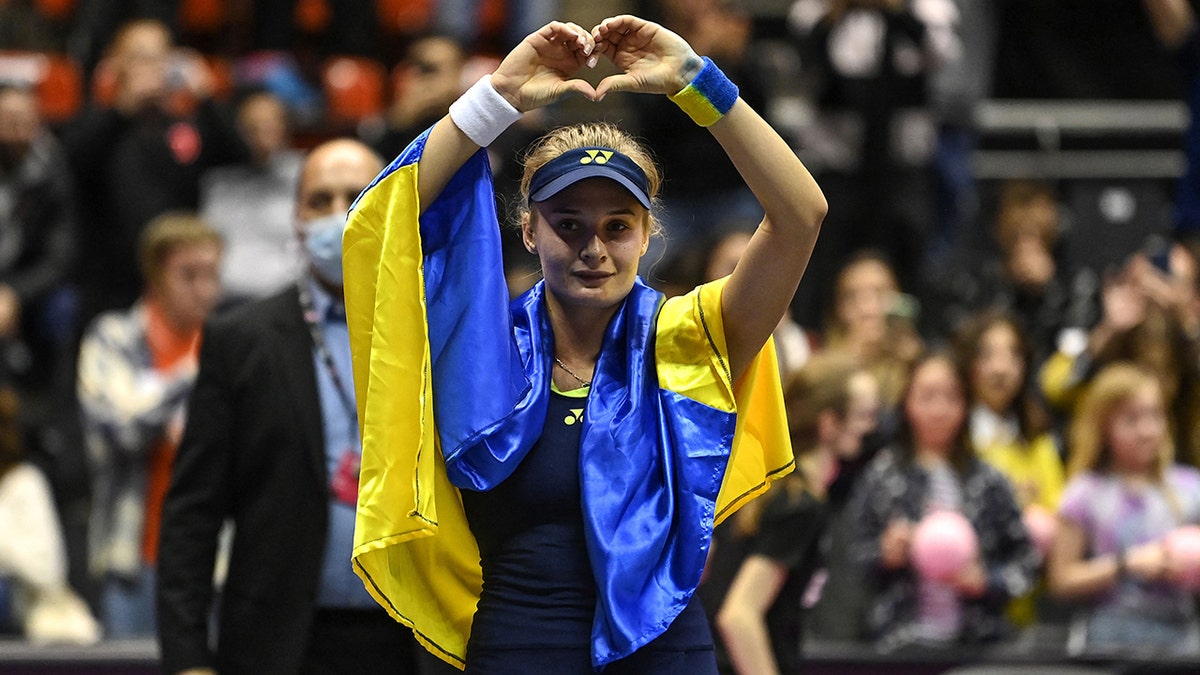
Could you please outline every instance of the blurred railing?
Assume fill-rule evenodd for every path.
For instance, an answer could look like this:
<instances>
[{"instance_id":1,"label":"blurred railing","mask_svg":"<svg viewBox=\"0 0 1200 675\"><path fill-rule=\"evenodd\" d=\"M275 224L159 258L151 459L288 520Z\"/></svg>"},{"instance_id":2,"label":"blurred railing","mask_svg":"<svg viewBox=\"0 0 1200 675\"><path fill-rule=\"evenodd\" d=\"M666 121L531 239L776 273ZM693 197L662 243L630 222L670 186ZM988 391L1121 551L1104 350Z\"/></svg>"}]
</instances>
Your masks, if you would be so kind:
<instances>
[{"instance_id":1,"label":"blurred railing","mask_svg":"<svg viewBox=\"0 0 1200 675\"><path fill-rule=\"evenodd\" d=\"M1183 170L1182 136L1189 120L1187 107L1179 101L1057 101L991 100L981 104L975 113L982 145L972 158L972 169L976 177L982 180L1037 176L1046 179L1089 179L1093 178L1164 179L1177 177Z\"/></svg>"}]
</instances>

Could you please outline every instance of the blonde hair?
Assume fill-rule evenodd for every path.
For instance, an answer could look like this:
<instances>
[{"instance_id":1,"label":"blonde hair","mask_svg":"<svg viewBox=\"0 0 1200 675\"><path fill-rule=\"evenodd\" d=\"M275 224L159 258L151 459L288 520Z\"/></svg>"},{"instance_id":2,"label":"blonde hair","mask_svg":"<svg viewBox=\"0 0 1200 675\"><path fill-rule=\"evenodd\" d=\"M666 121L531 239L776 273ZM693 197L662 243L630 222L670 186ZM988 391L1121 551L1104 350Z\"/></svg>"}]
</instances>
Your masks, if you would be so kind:
<instances>
[{"instance_id":1,"label":"blonde hair","mask_svg":"<svg viewBox=\"0 0 1200 675\"><path fill-rule=\"evenodd\" d=\"M154 31L162 35L169 48L174 40L170 26L157 19L145 17L132 19L120 25L107 46L106 53L110 57L123 55L124 51L128 47L127 43L131 36L140 31Z\"/></svg>"},{"instance_id":2,"label":"blonde hair","mask_svg":"<svg viewBox=\"0 0 1200 675\"><path fill-rule=\"evenodd\" d=\"M553 129L534 142L523 158L524 169L520 184L520 204L518 208L518 221L523 224L530 213L528 205L531 181L538 169L567 151L592 146L610 148L628 157L641 168L647 178L649 198L656 204L662 181L662 174L648 148L628 133L609 123L585 123ZM655 233L659 225L651 214L651 233Z\"/></svg>"},{"instance_id":3,"label":"blonde hair","mask_svg":"<svg viewBox=\"0 0 1200 675\"><path fill-rule=\"evenodd\" d=\"M1107 471L1112 459L1106 436L1114 410L1147 386L1153 386L1158 394L1165 419L1166 414L1161 384L1158 378L1145 368L1128 362L1118 362L1104 368L1092 380L1079 405L1070 428L1070 454L1067 467L1069 476L1088 471ZM1161 483L1172 459L1173 449L1170 433L1166 431L1153 468L1154 479Z\"/></svg>"},{"instance_id":4,"label":"blonde hair","mask_svg":"<svg viewBox=\"0 0 1200 675\"><path fill-rule=\"evenodd\" d=\"M150 285L156 285L160 280L166 259L173 253L181 248L199 244L208 244L223 250L223 240L220 234L198 215L190 212L167 212L155 218L149 223L139 239L138 256L140 268L145 282Z\"/></svg>"}]
</instances>

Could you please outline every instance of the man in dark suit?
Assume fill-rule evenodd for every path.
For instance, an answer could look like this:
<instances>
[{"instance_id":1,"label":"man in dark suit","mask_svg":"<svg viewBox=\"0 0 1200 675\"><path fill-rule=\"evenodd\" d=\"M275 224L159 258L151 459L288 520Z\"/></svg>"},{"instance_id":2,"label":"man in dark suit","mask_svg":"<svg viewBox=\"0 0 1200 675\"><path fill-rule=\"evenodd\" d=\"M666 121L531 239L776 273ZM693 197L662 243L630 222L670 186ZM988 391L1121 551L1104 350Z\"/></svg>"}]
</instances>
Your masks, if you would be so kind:
<instances>
[{"instance_id":1,"label":"man in dark suit","mask_svg":"<svg viewBox=\"0 0 1200 675\"><path fill-rule=\"evenodd\" d=\"M369 596L351 566L359 445L341 281L341 233L350 203L384 166L366 145L341 138L319 146L310 152L301 171L297 205L297 232L310 266L295 286L275 296L240 307L212 320L205 329L188 424L180 447L164 509L159 557L158 618L163 670L168 673L415 673L416 648L410 630L393 621ZM208 629L214 599L213 572L219 531L227 518L235 526L227 575L220 598L215 652Z\"/></svg>"}]
</instances>

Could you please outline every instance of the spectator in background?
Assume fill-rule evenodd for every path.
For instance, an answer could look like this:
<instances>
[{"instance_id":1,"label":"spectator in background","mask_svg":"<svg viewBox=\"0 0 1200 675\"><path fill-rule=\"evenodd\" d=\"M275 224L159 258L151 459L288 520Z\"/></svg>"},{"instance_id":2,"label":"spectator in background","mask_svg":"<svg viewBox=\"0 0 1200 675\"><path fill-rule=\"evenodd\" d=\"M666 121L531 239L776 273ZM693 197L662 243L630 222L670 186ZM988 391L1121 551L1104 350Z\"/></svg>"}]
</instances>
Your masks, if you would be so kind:
<instances>
[{"instance_id":1,"label":"spectator in background","mask_svg":"<svg viewBox=\"0 0 1200 675\"><path fill-rule=\"evenodd\" d=\"M123 23L140 18L157 21L174 32L176 28L180 0L79 0L73 14L72 25L66 40L67 51L84 67L85 72L91 73L103 56L106 47L115 33L119 32Z\"/></svg>"},{"instance_id":2,"label":"spectator in background","mask_svg":"<svg viewBox=\"0 0 1200 675\"><path fill-rule=\"evenodd\" d=\"M834 292L834 303L825 330L825 348L844 351L852 355L872 371L880 385L885 417L889 418L899 401L910 365L923 348L921 339L914 326L919 310L914 300L902 292L890 262L878 251L862 250L850 257L837 275ZM885 420L885 428L891 428L891 424Z\"/></svg>"},{"instance_id":3,"label":"spectator in background","mask_svg":"<svg viewBox=\"0 0 1200 675\"><path fill-rule=\"evenodd\" d=\"M819 594L825 574L824 541L829 517L825 491L837 473L839 459L853 458L860 452L864 436L875 428L878 411L878 388L872 376L847 355L823 354L813 358L787 382L785 396L790 434L797 457L797 470L773 486L767 494L747 505L716 531L711 573L699 592L719 631L721 651L738 675L762 675L799 670L802 659L802 630L806 610Z\"/></svg>"},{"instance_id":4,"label":"spectator in background","mask_svg":"<svg viewBox=\"0 0 1200 675\"><path fill-rule=\"evenodd\" d=\"M394 78L394 98L386 117L387 128L380 138L369 143L385 158L390 159L398 155L410 141L445 115L449 107L464 91L464 70L468 55L459 42L449 36L435 34L419 37L409 46Z\"/></svg>"},{"instance_id":5,"label":"spectator in background","mask_svg":"<svg viewBox=\"0 0 1200 675\"><path fill-rule=\"evenodd\" d=\"M894 444L877 455L855 487L849 508L854 529L851 557L865 572L873 594L867 622L876 645L885 651L910 647L948 648L1003 639L1011 630L1003 614L1008 601L1031 590L1039 561L1021 521L1020 510L1007 480L995 468L979 460L972 450L966 427L968 381L948 355L931 352L916 361L903 397L902 425ZM917 574L912 552L914 530L922 518L940 509L960 513L968 520L979 543L977 557L947 582Z\"/></svg>"},{"instance_id":6,"label":"spectator in background","mask_svg":"<svg viewBox=\"0 0 1200 675\"><path fill-rule=\"evenodd\" d=\"M1050 432L1048 414L1042 407L1034 389L1031 345L1018 319L1012 315L997 311L987 311L969 319L957 336L957 354L963 370L968 373L970 409L968 425L972 446L982 459L996 466L1010 481L1022 509L1036 507L1052 512L1056 510L1065 479L1058 444Z\"/></svg>"},{"instance_id":7,"label":"spectator in background","mask_svg":"<svg viewBox=\"0 0 1200 675\"><path fill-rule=\"evenodd\" d=\"M1102 291L1102 310L1100 320L1088 331L1065 331L1057 349L1042 366L1038 375L1040 389L1047 402L1059 416L1069 419L1093 375L1106 365L1118 361L1130 361L1141 365L1159 378L1168 412L1168 422L1179 460L1200 466L1200 376L1197 350L1200 346L1200 298L1197 294L1197 263L1186 247L1174 244L1161 260L1154 262L1143 253L1137 253L1106 278Z\"/></svg>"},{"instance_id":8,"label":"spectator in background","mask_svg":"<svg viewBox=\"0 0 1200 675\"><path fill-rule=\"evenodd\" d=\"M1039 507L1054 512L1062 495L1063 475L1062 460L1055 437L1049 431L1049 418L1039 401L1032 377L1032 348L1018 318L1000 311L985 311L971 318L961 329L957 339L959 359L970 380L972 408L967 424L972 445L981 458L996 466L1010 481L1022 507Z\"/></svg>"},{"instance_id":9,"label":"spectator in background","mask_svg":"<svg viewBox=\"0 0 1200 675\"><path fill-rule=\"evenodd\" d=\"M79 330L77 292L70 282L77 265L78 211L70 170L59 140L43 126L35 92L20 87L0 87L0 379L15 388L21 399L22 420L30 431L28 453L44 470L61 505L61 527L66 535L72 580L81 588L86 584L84 544L86 537L88 479L85 454L79 431L74 386L74 359Z\"/></svg>"},{"instance_id":10,"label":"spectator in background","mask_svg":"<svg viewBox=\"0 0 1200 675\"><path fill-rule=\"evenodd\" d=\"M144 231L139 246L141 269L146 282L143 297L129 309L101 314L89 327L80 346L78 388L87 446L93 469L93 501L89 540L93 575L102 582L102 621L108 637L148 637L154 634L154 582L161 512L175 453L182 431L186 399L195 380L201 328L219 298L219 268L222 246L219 234L203 221L187 213L170 213L157 217Z\"/></svg>"},{"instance_id":11,"label":"spectator in background","mask_svg":"<svg viewBox=\"0 0 1200 675\"><path fill-rule=\"evenodd\" d=\"M41 388L52 383L56 366L66 360L68 346L77 329L66 286L75 262L78 224L74 192L66 159L57 139L43 128L34 92L14 87L0 87L0 346L0 371L24 385ZM30 394L29 387L21 386L26 396Z\"/></svg>"},{"instance_id":12,"label":"spectator in background","mask_svg":"<svg viewBox=\"0 0 1200 675\"><path fill-rule=\"evenodd\" d=\"M100 639L100 627L86 605L67 582L67 558L62 534L50 486L40 470L26 459L19 418L20 400L12 388L4 386L0 388L0 585L7 586L18 596L16 617L27 639L35 643L90 644ZM0 623L7 618L0 614Z\"/></svg>"},{"instance_id":13,"label":"spectator in background","mask_svg":"<svg viewBox=\"0 0 1200 675\"><path fill-rule=\"evenodd\" d=\"M237 108L237 126L250 153L249 162L209 169L201 179L200 207L202 216L223 236L226 246L221 275L226 302L233 303L273 294L295 280L298 270L293 248L294 232L295 193L302 159L301 153L293 149L287 110L279 98L267 91L255 91L245 96Z\"/></svg>"},{"instance_id":14,"label":"spectator in background","mask_svg":"<svg viewBox=\"0 0 1200 675\"><path fill-rule=\"evenodd\" d=\"M1070 475L1059 512L1058 532L1049 557L1050 590L1061 597L1081 601L1081 612L1068 646L1069 651L1126 655L1200 655L1200 630L1194 594L1181 586L1163 538L1177 526L1200 521L1200 470L1175 464L1168 426L1166 400L1157 375L1129 363L1117 363L1102 369L1085 395L1071 426Z\"/></svg>"},{"instance_id":15,"label":"spectator in background","mask_svg":"<svg viewBox=\"0 0 1200 675\"><path fill-rule=\"evenodd\" d=\"M95 103L64 131L64 143L80 192L81 203L88 203L80 247L88 252L79 271L84 322L102 310L128 307L141 293L136 254L138 237L150 219L169 210L198 208L199 179L206 168L243 159L246 151L233 126L208 96L211 90L210 76L202 67L178 70L171 66L172 38L167 26L155 20L135 20L121 27L107 54L115 76L115 92L111 106ZM193 113L180 112L168 104L172 94L182 89L200 101Z\"/></svg>"},{"instance_id":16,"label":"spectator in background","mask_svg":"<svg viewBox=\"0 0 1200 675\"><path fill-rule=\"evenodd\" d=\"M189 405L189 418L164 508L158 581L159 636L164 672L295 672L415 673L412 631L389 617L368 593L351 566L360 445L342 288L341 238L349 205L383 168L382 160L358 140L334 139L310 151L302 168L295 215L296 233L307 253L308 271L294 287L219 315L205 329L198 378ZM209 619L214 610L213 576L219 531L229 518L235 531L213 639Z\"/></svg>"},{"instance_id":17,"label":"spectator in background","mask_svg":"<svg viewBox=\"0 0 1200 675\"><path fill-rule=\"evenodd\" d=\"M921 295L930 307L923 327L929 335L953 334L970 315L986 309L998 309L1017 315L1030 333L1036 364L1042 361L1053 351L1062 328L1081 322L1094 303L1092 296L1073 297L1061 271L1058 259L1058 244L1062 229L1061 207L1054 191L1048 184L1026 180L1011 180L1001 186L991 239L981 262L977 256L966 256L958 265L950 265L943 274L934 276Z\"/></svg>"},{"instance_id":18,"label":"spectator in background","mask_svg":"<svg viewBox=\"0 0 1200 675\"><path fill-rule=\"evenodd\" d=\"M998 469L1009 481L1035 544L1044 555L1046 542L1033 534L1049 538L1053 532L1048 528L1037 530L1038 525L1052 523L1065 482L1062 456L1057 439L1050 429L1050 417L1037 396L1034 381L1033 351L1028 336L1014 315L991 309L969 319L956 336L956 350L961 369L968 374L970 410L968 422L969 438L978 456ZM1018 626L1028 626L1038 619L1037 597L1032 593L1016 599L1009 608L1009 617Z\"/></svg>"}]
</instances>

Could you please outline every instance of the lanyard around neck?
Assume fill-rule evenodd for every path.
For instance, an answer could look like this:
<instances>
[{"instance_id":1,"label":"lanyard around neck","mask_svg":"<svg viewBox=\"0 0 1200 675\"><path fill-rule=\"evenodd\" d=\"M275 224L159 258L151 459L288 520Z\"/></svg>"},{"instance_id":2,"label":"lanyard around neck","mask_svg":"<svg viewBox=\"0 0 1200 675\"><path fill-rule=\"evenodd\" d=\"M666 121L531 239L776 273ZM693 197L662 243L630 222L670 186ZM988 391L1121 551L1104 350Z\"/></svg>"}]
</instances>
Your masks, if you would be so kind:
<instances>
[{"instance_id":1,"label":"lanyard around neck","mask_svg":"<svg viewBox=\"0 0 1200 675\"><path fill-rule=\"evenodd\" d=\"M316 309L309 286L313 281L309 278L301 278L297 284L302 314L321 362L327 372L351 423L355 436L357 436L357 407L352 393L337 368L321 327L321 317Z\"/></svg>"}]
</instances>

